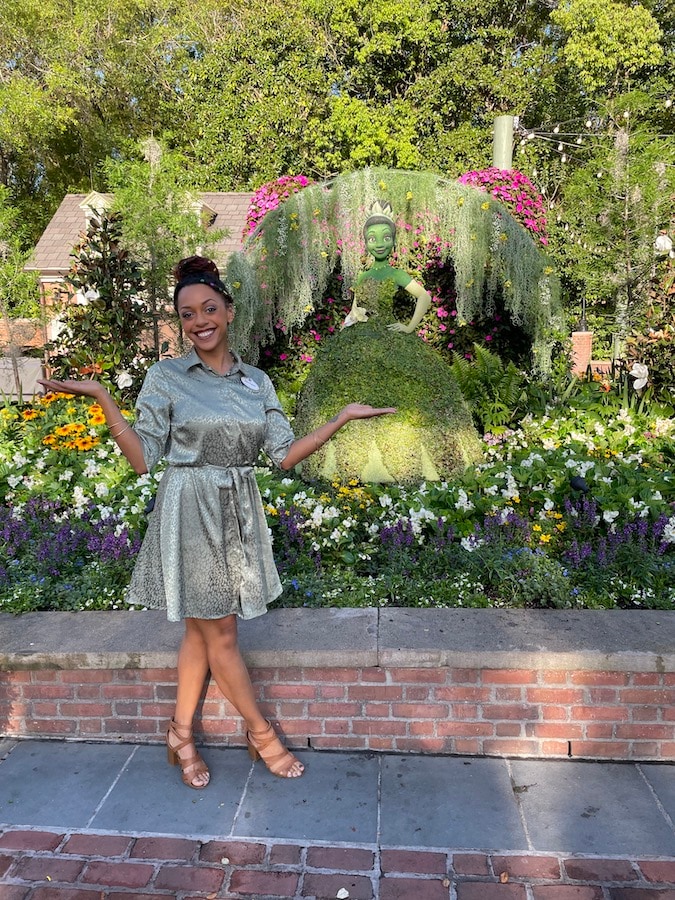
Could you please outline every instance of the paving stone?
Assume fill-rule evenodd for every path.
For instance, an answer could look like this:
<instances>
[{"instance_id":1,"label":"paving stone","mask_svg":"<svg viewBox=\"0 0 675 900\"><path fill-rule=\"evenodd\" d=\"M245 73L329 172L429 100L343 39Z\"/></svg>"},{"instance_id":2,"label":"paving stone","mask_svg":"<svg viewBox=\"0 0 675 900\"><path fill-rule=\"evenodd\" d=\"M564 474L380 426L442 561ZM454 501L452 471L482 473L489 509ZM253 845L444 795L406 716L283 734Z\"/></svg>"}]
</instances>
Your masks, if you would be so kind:
<instances>
[{"instance_id":1,"label":"paving stone","mask_svg":"<svg viewBox=\"0 0 675 900\"><path fill-rule=\"evenodd\" d=\"M630 862L624 859L564 859L563 864L566 872L570 880L607 882L628 881L635 881L640 877Z\"/></svg>"},{"instance_id":2,"label":"paving stone","mask_svg":"<svg viewBox=\"0 0 675 900\"><path fill-rule=\"evenodd\" d=\"M211 841L200 848L200 861L228 865L239 865L243 866L263 864L266 849L264 844L250 842L233 842ZM222 859L228 859L229 863L222 864Z\"/></svg>"},{"instance_id":3,"label":"paving stone","mask_svg":"<svg viewBox=\"0 0 675 900\"><path fill-rule=\"evenodd\" d=\"M512 878L529 878L553 880L559 880L561 876L560 861L554 857L524 856L492 856L492 866L494 873L498 877L505 872Z\"/></svg>"},{"instance_id":4,"label":"paving stone","mask_svg":"<svg viewBox=\"0 0 675 900\"><path fill-rule=\"evenodd\" d=\"M192 859L199 845L196 841L175 838L143 837L135 841L130 854L130 858L165 860L183 860L188 861Z\"/></svg>"},{"instance_id":5,"label":"paving stone","mask_svg":"<svg viewBox=\"0 0 675 900\"><path fill-rule=\"evenodd\" d=\"M671 889L645 888L610 888L609 893L611 900L675 900L675 890Z\"/></svg>"},{"instance_id":6,"label":"paving stone","mask_svg":"<svg viewBox=\"0 0 675 900\"><path fill-rule=\"evenodd\" d=\"M2 885L0 888L0 897L4 900L27 900L31 888L17 885Z\"/></svg>"},{"instance_id":7,"label":"paving stone","mask_svg":"<svg viewBox=\"0 0 675 900\"><path fill-rule=\"evenodd\" d=\"M380 900L426 900L448 900L450 893L450 886L445 886L442 879L408 878L385 877L380 880L379 888L380 894Z\"/></svg>"},{"instance_id":8,"label":"paving stone","mask_svg":"<svg viewBox=\"0 0 675 900\"><path fill-rule=\"evenodd\" d=\"M76 854L81 856L120 857L125 854L132 842L131 838L121 835L72 834L60 852Z\"/></svg>"},{"instance_id":9,"label":"paving stone","mask_svg":"<svg viewBox=\"0 0 675 900\"><path fill-rule=\"evenodd\" d=\"M237 892L247 895L270 895L274 897L283 898L293 897L297 889L299 878L298 874L290 872L269 872L246 870L237 870L232 875L229 887L231 892Z\"/></svg>"},{"instance_id":10,"label":"paving stone","mask_svg":"<svg viewBox=\"0 0 675 900\"><path fill-rule=\"evenodd\" d=\"M648 860L638 860L637 864L645 879L650 882L665 884L675 884L675 860L664 861Z\"/></svg>"},{"instance_id":11,"label":"paving stone","mask_svg":"<svg viewBox=\"0 0 675 900\"><path fill-rule=\"evenodd\" d=\"M225 872L223 868L186 866L173 866L163 865L155 880L155 886L161 890L188 891L208 893L219 890L225 878Z\"/></svg>"},{"instance_id":12,"label":"paving stone","mask_svg":"<svg viewBox=\"0 0 675 900\"><path fill-rule=\"evenodd\" d=\"M89 863L81 877L82 881L88 884L99 884L103 886L110 887L143 888L148 884L154 873L154 867L150 865L120 862L94 861Z\"/></svg>"},{"instance_id":13,"label":"paving stone","mask_svg":"<svg viewBox=\"0 0 675 900\"><path fill-rule=\"evenodd\" d=\"M269 860L271 865L280 865L299 866L302 852L302 847L295 845L288 845L278 844L271 847Z\"/></svg>"},{"instance_id":14,"label":"paving stone","mask_svg":"<svg viewBox=\"0 0 675 900\"><path fill-rule=\"evenodd\" d=\"M65 883L76 882L86 863L82 860L60 857L37 857L25 857L17 862L13 877L27 881L42 882L50 880L54 882Z\"/></svg>"},{"instance_id":15,"label":"paving stone","mask_svg":"<svg viewBox=\"0 0 675 900\"><path fill-rule=\"evenodd\" d=\"M37 887L30 896L30 900L100 900L101 892L88 889L46 887ZM10 900L10 898L6 898L3 893L2 900Z\"/></svg>"},{"instance_id":16,"label":"paving stone","mask_svg":"<svg viewBox=\"0 0 675 900\"><path fill-rule=\"evenodd\" d=\"M405 873L446 875L448 867L446 854L420 851L382 850L380 858L380 864L383 873Z\"/></svg>"},{"instance_id":17,"label":"paving stone","mask_svg":"<svg viewBox=\"0 0 675 900\"><path fill-rule=\"evenodd\" d=\"M483 854L453 854L452 859L452 869L459 875L466 875L487 876L491 874L489 858Z\"/></svg>"},{"instance_id":18,"label":"paving stone","mask_svg":"<svg viewBox=\"0 0 675 900\"><path fill-rule=\"evenodd\" d=\"M373 851L357 848L310 847L307 852L306 863L308 867L324 869L332 869L349 872L356 871L368 871L372 869L374 864L374 855Z\"/></svg>"},{"instance_id":19,"label":"paving stone","mask_svg":"<svg viewBox=\"0 0 675 900\"><path fill-rule=\"evenodd\" d=\"M52 832L13 830L0 835L0 849L7 849L29 851L51 851L57 848L62 841L64 836L63 834L56 834Z\"/></svg>"},{"instance_id":20,"label":"paving stone","mask_svg":"<svg viewBox=\"0 0 675 900\"><path fill-rule=\"evenodd\" d=\"M341 889L346 889L349 893L349 900L373 900L373 886L371 880L363 875L339 874L307 873L304 878L302 896L314 897L318 900L333 900Z\"/></svg>"},{"instance_id":21,"label":"paving stone","mask_svg":"<svg viewBox=\"0 0 675 900\"><path fill-rule=\"evenodd\" d=\"M519 884L512 884L467 882L457 884L457 900L526 900L526 889L525 885Z\"/></svg>"},{"instance_id":22,"label":"paving stone","mask_svg":"<svg viewBox=\"0 0 675 900\"><path fill-rule=\"evenodd\" d=\"M597 886L565 885L536 885L531 887L534 900L603 900L604 896L601 887Z\"/></svg>"}]
</instances>

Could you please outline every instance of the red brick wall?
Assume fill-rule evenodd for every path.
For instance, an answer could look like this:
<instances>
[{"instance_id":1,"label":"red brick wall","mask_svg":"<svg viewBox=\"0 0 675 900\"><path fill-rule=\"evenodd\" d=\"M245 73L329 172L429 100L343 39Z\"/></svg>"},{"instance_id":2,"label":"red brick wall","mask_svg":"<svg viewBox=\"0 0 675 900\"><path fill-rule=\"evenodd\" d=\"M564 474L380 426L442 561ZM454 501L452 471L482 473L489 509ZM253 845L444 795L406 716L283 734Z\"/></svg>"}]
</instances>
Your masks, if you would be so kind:
<instances>
[{"instance_id":1,"label":"red brick wall","mask_svg":"<svg viewBox=\"0 0 675 900\"><path fill-rule=\"evenodd\" d=\"M421 752L497 756L560 757L649 760L675 759L675 673L429 668L372 668L281 668L253 669L252 677L266 715L280 722L291 746L322 749ZM175 669L97 669L0 671L0 733L8 736L161 742L175 697ZM201 734L207 743L241 745L245 742L240 721L212 683L206 692L201 713Z\"/></svg>"}]
</instances>

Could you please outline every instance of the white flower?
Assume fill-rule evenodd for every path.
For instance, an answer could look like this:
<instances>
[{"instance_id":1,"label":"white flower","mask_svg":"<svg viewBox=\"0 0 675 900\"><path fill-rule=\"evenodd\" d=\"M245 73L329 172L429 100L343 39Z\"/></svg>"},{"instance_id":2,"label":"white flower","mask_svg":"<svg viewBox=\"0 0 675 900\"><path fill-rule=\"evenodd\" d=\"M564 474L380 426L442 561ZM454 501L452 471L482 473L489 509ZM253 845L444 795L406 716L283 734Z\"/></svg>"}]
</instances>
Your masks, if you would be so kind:
<instances>
[{"instance_id":1,"label":"white flower","mask_svg":"<svg viewBox=\"0 0 675 900\"><path fill-rule=\"evenodd\" d=\"M645 364L635 363L629 373L635 380L634 385L634 390L641 390L646 386L648 379L648 368Z\"/></svg>"},{"instance_id":2,"label":"white flower","mask_svg":"<svg viewBox=\"0 0 675 900\"><path fill-rule=\"evenodd\" d=\"M72 470L67 469L59 475L58 481L69 482L72 478L74 474Z\"/></svg>"},{"instance_id":3,"label":"white flower","mask_svg":"<svg viewBox=\"0 0 675 900\"><path fill-rule=\"evenodd\" d=\"M608 523L612 523L619 515L619 511L613 511L607 510L603 512L603 520Z\"/></svg>"},{"instance_id":4,"label":"white flower","mask_svg":"<svg viewBox=\"0 0 675 900\"><path fill-rule=\"evenodd\" d=\"M7 481L9 485L12 489L16 487L20 484L22 480L22 476L13 476L11 475L7 477Z\"/></svg>"},{"instance_id":5,"label":"white flower","mask_svg":"<svg viewBox=\"0 0 675 900\"><path fill-rule=\"evenodd\" d=\"M122 370L117 372L115 381L120 389L129 388L133 383L133 378L126 370Z\"/></svg>"},{"instance_id":6,"label":"white flower","mask_svg":"<svg viewBox=\"0 0 675 900\"><path fill-rule=\"evenodd\" d=\"M468 499L468 495L464 490L460 489L458 493L458 499L455 504L455 508L459 510L469 511L474 509L474 504Z\"/></svg>"},{"instance_id":7,"label":"white flower","mask_svg":"<svg viewBox=\"0 0 675 900\"><path fill-rule=\"evenodd\" d=\"M391 507L393 504L392 498L387 494L382 494L379 498L380 505L384 508Z\"/></svg>"},{"instance_id":8,"label":"white flower","mask_svg":"<svg viewBox=\"0 0 675 900\"><path fill-rule=\"evenodd\" d=\"M668 520L668 521L664 529L663 536L663 541L666 543L675 543L675 515Z\"/></svg>"},{"instance_id":9,"label":"white flower","mask_svg":"<svg viewBox=\"0 0 675 900\"><path fill-rule=\"evenodd\" d=\"M95 493L97 497L102 498L106 497L109 492L108 486L103 482L98 482L95 487Z\"/></svg>"}]
</instances>

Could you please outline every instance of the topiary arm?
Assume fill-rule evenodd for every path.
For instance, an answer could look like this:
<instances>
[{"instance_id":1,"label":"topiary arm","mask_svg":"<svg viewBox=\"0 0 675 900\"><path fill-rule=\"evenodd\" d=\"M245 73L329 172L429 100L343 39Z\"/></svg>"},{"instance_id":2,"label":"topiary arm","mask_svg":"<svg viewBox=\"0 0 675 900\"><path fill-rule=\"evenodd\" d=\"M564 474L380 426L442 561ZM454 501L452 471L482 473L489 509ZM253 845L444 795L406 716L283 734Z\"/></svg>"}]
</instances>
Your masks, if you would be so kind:
<instances>
[{"instance_id":1,"label":"topiary arm","mask_svg":"<svg viewBox=\"0 0 675 900\"><path fill-rule=\"evenodd\" d=\"M406 291L416 298L417 300L413 316L406 326L405 324L398 322L388 326L390 330L402 333L410 334L415 332L419 326L424 316L431 305L431 296L427 290L418 282L411 278L408 283L404 286Z\"/></svg>"}]
</instances>

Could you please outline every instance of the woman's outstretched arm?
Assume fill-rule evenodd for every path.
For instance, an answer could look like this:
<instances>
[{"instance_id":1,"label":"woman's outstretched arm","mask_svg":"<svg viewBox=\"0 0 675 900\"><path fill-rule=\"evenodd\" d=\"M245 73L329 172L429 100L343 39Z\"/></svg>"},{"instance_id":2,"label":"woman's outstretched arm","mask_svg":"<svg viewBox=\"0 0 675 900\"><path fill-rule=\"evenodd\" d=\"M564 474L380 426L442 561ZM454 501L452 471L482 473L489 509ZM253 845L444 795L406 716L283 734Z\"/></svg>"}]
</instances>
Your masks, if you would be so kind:
<instances>
[{"instance_id":1,"label":"woman's outstretched arm","mask_svg":"<svg viewBox=\"0 0 675 900\"><path fill-rule=\"evenodd\" d=\"M148 470L144 458L142 444L140 439L133 430L131 426L124 418L119 408L106 388L98 382L93 380L54 380L48 379L39 381L47 391L51 391L92 397L102 408L111 435L134 470L138 475L145 474Z\"/></svg>"},{"instance_id":2,"label":"woman's outstretched arm","mask_svg":"<svg viewBox=\"0 0 675 900\"><path fill-rule=\"evenodd\" d=\"M363 419L396 413L396 408L376 408L366 405L354 403L344 407L338 414L323 425L307 435L294 441L291 445L287 454L279 466L284 470L289 470L316 451L344 426L350 421L357 419Z\"/></svg>"}]
</instances>

